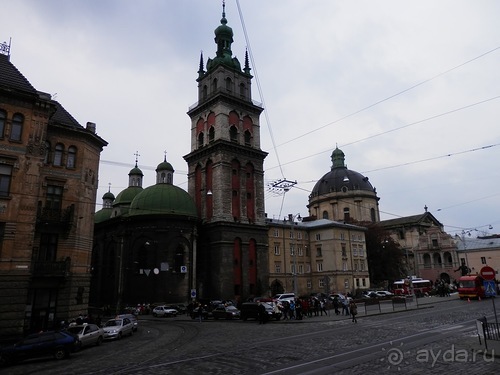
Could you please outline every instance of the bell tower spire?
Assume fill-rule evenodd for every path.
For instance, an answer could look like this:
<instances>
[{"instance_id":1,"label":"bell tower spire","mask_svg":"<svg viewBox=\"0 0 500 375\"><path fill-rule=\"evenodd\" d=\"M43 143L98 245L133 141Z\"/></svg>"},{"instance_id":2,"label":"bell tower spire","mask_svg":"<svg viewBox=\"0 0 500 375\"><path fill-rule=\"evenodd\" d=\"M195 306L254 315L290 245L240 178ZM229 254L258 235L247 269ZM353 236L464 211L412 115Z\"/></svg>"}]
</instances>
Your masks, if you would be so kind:
<instances>
[{"instance_id":1,"label":"bell tower spire","mask_svg":"<svg viewBox=\"0 0 500 375\"><path fill-rule=\"evenodd\" d=\"M206 259L200 258L199 268L207 267L205 282L215 289L206 292L229 299L242 298L258 294L257 285L267 285L268 264L266 260L267 230L265 220L264 195L264 175L263 164L267 153L261 150L260 137L260 114L264 109L251 99L251 77L247 51L243 70L238 59L232 54L233 30L228 25L224 3L219 27L214 30L216 47L216 57L207 59L205 71L201 58L198 71L198 101L187 110L191 120L191 152L183 157L188 164L188 191L193 198L203 224L200 230L199 253L208 254Z\"/></svg>"}]
</instances>

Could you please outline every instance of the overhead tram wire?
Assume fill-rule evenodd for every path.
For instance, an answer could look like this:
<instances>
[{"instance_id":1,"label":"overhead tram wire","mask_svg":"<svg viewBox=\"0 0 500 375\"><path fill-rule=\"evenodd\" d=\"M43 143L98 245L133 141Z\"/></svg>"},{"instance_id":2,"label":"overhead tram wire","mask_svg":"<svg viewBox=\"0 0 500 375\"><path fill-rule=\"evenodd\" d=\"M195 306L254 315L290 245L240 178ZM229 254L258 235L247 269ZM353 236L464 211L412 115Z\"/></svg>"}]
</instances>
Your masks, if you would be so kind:
<instances>
[{"instance_id":1,"label":"overhead tram wire","mask_svg":"<svg viewBox=\"0 0 500 375\"><path fill-rule=\"evenodd\" d=\"M500 95L490 98L471 104L457 108L420 120L376 134L344 144L340 145L340 147L344 147L368 140L385 134L393 132L412 126L431 120L450 114L482 104L486 103L490 101L500 99ZM287 165L329 152L331 152L331 148L327 150L321 151L308 156L293 160L281 165ZM497 144L493 144L495 145L484 146L480 149L497 146ZM271 167L267 169L273 169L277 167ZM476 152L476 149L472 150Z\"/></svg>"},{"instance_id":2,"label":"overhead tram wire","mask_svg":"<svg viewBox=\"0 0 500 375\"><path fill-rule=\"evenodd\" d=\"M269 133L280 171L282 179L272 185L276 189L282 188L283 192L286 193L292 187L297 183L286 179L283 171L282 166L276 144L273 133L271 124L268 113L270 112L266 108L265 100L262 88L260 82L258 73L257 66L254 59L250 41L248 35L239 1L240 0L236 0L239 15L245 39L247 45L247 49L254 72L254 76L262 103L263 107L265 108L264 113L265 118ZM284 203L285 196L286 194L283 194L280 209L279 216L281 216ZM292 184L285 187L279 185L282 183L289 184Z\"/></svg>"},{"instance_id":3,"label":"overhead tram wire","mask_svg":"<svg viewBox=\"0 0 500 375\"><path fill-rule=\"evenodd\" d=\"M273 142L273 147L278 147L285 145L320 130L363 112L367 110L393 98L403 94L414 89L446 74L462 67L495 51L500 50L500 45L480 55L466 61L441 73L437 74L410 87L385 98L378 101L374 103L342 117L336 120L319 127L282 143L277 146L275 146Z\"/></svg>"},{"instance_id":4,"label":"overhead tram wire","mask_svg":"<svg viewBox=\"0 0 500 375\"><path fill-rule=\"evenodd\" d=\"M264 109L264 115L266 119L266 123L268 127L271 139L278 163L282 177L285 178L282 168L274 137L272 130L271 123L269 119L268 112L269 112L266 108L265 100L262 88L260 82L256 64L254 60L253 54L250 41L248 35L243 17L242 11L238 0L236 2L241 23L249 55L254 72L254 75L259 93Z\"/></svg>"}]
</instances>

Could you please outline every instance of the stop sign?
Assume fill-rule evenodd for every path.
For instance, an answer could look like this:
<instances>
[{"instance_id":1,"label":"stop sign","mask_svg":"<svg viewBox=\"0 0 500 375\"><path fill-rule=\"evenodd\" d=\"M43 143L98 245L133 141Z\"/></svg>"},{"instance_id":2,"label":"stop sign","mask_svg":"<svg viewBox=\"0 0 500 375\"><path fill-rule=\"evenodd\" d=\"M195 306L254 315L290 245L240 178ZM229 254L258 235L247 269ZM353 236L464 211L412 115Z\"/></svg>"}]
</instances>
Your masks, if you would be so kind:
<instances>
[{"instance_id":1,"label":"stop sign","mask_svg":"<svg viewBox=\"0 0 500 375\"><path fill-rule=\"evenodd\" d=\"M485 266L481 268L480 273L484 280L494 280L495 278L495 271L492 267L488 266Z\"/></svg>"}]
</instances>

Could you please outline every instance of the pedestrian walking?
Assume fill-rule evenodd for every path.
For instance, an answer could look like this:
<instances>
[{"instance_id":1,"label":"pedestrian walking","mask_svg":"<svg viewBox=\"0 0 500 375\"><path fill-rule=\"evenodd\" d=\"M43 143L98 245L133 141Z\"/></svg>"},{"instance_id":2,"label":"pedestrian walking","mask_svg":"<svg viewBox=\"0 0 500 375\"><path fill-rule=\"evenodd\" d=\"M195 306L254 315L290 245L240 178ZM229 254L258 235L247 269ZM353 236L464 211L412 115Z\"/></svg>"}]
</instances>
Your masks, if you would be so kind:
<instances>
[{"instance_id":1,"label":"pedestrian walking","mask_svg":"<svg viewBox=\"0 0 500 375\"><path fill-rule=\"evenodd\" d=\"M263 303L261 302L259 302L258 309L258 316L259 324L264 324L266 323L267 313L266 309Z\"/></svg>"},{"instance_id":2,"label":"pedestrian walking","mask_svg":"<svg viewBox=\"0 0 500 375\"><path fill-rule=\"evenodd\" d=\"M353 299L352 301L351 299L349 306L350 311L352 318L352 322L357 323L357 317L356 319L357 311L357 306Z\"/></svg>"}]
</instances>

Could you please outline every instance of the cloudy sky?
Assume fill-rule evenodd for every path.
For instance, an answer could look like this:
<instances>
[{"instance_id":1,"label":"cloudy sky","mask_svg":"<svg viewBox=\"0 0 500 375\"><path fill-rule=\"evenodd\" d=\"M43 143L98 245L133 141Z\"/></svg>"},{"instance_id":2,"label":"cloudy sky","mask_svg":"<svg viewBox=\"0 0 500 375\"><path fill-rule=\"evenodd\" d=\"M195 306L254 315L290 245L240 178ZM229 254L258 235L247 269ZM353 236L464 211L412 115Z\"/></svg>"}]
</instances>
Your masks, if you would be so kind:
<instances>
[{"instance_id":1,"label":"cloudy sky","mask_svg":"<svg viewBox=\"0 0 500 375\"><path fill-rule=\"evenodd\" d=\"M410 1L388 0L226 0L226 17L234 32L233 54L243 61L246 47L251 53L254 99L266 107L261 117L261 148L270 153L265 161L266 209L269 218L283 217L289 213L307 215L308 196L317 181L331 169L331 154L337 145L344 151L348 168L364 174L377 189L382 220L423 213L426 205L451 235L468 229L500 234L500 29L498 25L500 2L493 0L428 0ZM214 30L221 22L222 0L1 0L0 40L11 41L11 60L36 89L52 94L82 125L95 121L98 134L110 143L101 154L97 210L108 187L116 195L128 185L128 173L134 164L136 151L146 187L154 183L156 167L165 155L176 170L174 183L187 190L187 164L182 157L190 152L190 120L186 112L197 100L197 73L201 50L206 59L215 57ZM298 182L285 196L267 188L282 178Z\"/></svg>"}]
</instances>

